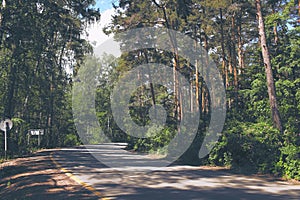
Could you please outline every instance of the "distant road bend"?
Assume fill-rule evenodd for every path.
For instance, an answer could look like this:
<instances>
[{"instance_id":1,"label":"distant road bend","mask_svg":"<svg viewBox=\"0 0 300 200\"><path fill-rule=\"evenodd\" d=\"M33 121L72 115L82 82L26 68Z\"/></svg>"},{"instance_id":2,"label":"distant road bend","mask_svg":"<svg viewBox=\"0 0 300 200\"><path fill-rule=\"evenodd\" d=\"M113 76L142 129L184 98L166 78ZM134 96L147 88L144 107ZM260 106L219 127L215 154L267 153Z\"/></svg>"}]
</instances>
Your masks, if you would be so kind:
<instances>
[{"instance_id":1,"label":"distant road bend","mask_svg":"<svg viewBox=\"0 0 300 200\"><path fill-rule=\"evenodd\" d=\"M92 145L83 147L69 148L65 148L52 152L52 160L59 165L59 167L72 174L76 179L101 195L101 199L134 200L162 199L171 200L204 200L213 199L232 200L236 199L243 200L256 200L260 199L267 200L300 200L300 185L295 184L262 176L253 176L233 174L226 170L219 170L214 168L183 166L177 166L156 168L154 171L145 171L133 168L126 169L121 166L118 168L109 168L91 155L88 151L93 151L93 155L102 159L111 159L110 162L117 162L121 158L138 160L142 158L130 152L124 153L123 149L125 144L115 144L110 144Z\"/></svg>"}]
</instances>

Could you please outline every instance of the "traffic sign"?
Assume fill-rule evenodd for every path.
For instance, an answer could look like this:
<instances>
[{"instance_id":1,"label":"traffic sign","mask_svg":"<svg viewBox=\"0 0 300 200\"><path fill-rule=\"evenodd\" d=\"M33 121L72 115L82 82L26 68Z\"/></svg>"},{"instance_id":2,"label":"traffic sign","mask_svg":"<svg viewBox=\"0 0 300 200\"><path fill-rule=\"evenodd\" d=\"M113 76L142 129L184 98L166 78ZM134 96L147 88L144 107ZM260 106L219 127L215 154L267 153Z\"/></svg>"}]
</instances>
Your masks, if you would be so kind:
<instances>
[{"instance_id":1,"label":"traffic sign","mask_svg":"<svg viewBox=\"0 0 300 200\"><path fill-rule=\"evenodd\" d=\"M32 129L28 130L28 143L29 145L29 141L30 135L34 136L38 136L38 146L40 146L41 140L41 136L44 135L44 129Z\"/></svg>"},{"instance_id":2,"label":"traffic sign","mask_svg":"<svg viewBox=\"0 0 300 200\"><path fill-rule=\"evenodd\" d=\"M29 133L32 135L44 135L44 130L42 129L31 129L33 130L29 130Z\"/></svg>"},{"instance_id":3,"label":"traffic sign","mask_svg":"<svg viewBox=\"0 0 300 200\"><path fill-rule=\"evenodd\" d=\"M8 127L10 130L13 126L13 122L9 119L5 119L5 120L0 122L0 128L2 131L6 131L7 129L7 125L8 123Z\"/></svg>"},{"instance_id":4,"label":"traffic sign","mask_svg":"<svg viewBox=\"0 0 300 200\"><path fill-rule=\"evenodd\" d=\"M13 124L11 120L9 119L5 119L5 120L0 122L0 128L4 133L4 138L5 142L4 146L5 156L5 160L7 157L6 153L7 151L7 133L8 129L10 130L13 126Z\"/></svg>"}]
</instances>

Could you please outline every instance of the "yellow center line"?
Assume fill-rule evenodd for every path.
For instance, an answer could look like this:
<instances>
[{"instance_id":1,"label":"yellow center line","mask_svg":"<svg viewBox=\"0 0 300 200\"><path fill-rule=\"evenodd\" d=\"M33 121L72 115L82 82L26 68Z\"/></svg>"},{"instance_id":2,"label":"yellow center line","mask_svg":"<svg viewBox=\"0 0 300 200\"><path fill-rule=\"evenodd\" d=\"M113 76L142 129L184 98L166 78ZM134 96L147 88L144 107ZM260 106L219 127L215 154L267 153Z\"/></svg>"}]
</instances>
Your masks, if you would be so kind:
<instances>
[{"instance_id":1,"label":"yellow center line","mask_svg":"<svg viewBox=\"0 0 300 200\"><path fill-rule=\"evenodd\" d=\"M86 189L90 191L95 195L101 198L98 200L110 200L109 198L103 197L103 195L92 186L81 180L70 172L70 170L68 170L65 168L63 168L61 164L60 164L54 159L53 154L55 152L51 152L50 154L50 158L51 160L56 166L58 168L63 172L69 177L76 182L81 185Z\"/></svg>"}]
</instances>

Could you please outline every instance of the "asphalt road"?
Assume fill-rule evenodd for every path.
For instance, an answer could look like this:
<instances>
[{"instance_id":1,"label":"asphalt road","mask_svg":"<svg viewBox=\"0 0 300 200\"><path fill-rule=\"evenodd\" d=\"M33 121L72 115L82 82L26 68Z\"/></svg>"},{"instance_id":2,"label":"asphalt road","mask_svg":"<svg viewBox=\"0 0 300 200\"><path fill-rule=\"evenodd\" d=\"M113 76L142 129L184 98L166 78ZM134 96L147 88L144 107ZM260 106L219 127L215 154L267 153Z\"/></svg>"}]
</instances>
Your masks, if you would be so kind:
<instances>
[{"instance_id":1,"label":"asphalt road","mask_svg":"<svg viewBox=\"0 0 300 200\"><path fill-rule=\"evenodd\" d=\"M218 170L211 168L183 166L161 167L133 167L123 167L109 168L97 159L117 164L119 159L127 159L129 163L137 163L146 158L121 150L125 146L118 144L107 144L101 145L86 146L89 150L83 147L71 148L67 148L56 151L52 154L52 158L60 168L71 173L80 182L96 191L102 199L133 200L151 200L155 199L172 200L205 200L212 199L233 200L237 199L242 200L284 200L300 200L300 185L290 183L277 179L261 176L234 174L226 170ZM92 150L94 157L88 152Z\"/></svg>"}]
</instances>

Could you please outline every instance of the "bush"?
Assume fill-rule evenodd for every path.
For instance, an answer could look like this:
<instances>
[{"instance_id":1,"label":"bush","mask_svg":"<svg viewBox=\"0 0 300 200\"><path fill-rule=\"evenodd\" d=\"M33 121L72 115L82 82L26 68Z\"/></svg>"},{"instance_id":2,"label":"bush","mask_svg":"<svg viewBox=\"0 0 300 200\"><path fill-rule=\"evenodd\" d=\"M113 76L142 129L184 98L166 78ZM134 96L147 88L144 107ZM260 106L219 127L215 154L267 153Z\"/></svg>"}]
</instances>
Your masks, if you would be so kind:
<instances>
[{"instance_id":1,"label":"bush","mask_svg":"<svg viewBox=\"0 0 300 200\"><path fill-rule=\"evenodd\" d=\"M210 154L208 159L210 163L215 165L230 166L235 169L243 171L252 172L260 172L267 173L274 172L275 165L278 161L280 156L281 138L280 132L269 124L263 122L257 123L248 123L236 122L229 125L220 140L214 148Z\"/></svg>"},{"instance_id":2,"label":"bush","mask_svg":"<svg viewBox=\"0 0 300 200\"><path fill-rule=\"evenodd\" d=\"M299 157L300 153L300 147L292 144L288 144L290 145L285 146L280 149L281 153L280 159L278 163L276 165L276 171L280 174L284 176L289 179L293 179L300 180L300 161Z\"/></svg>"},{"instance_id":3,"label":"bush","mask_svg":"<svg viewBox=\"0 0 300 200\"><path fill-rule=\"evenodd\" d=\"M131 142L135 144L133 144L133 149L140 152L148 152L160 154L166 154L167 152L166 145L168 145L170 141L173 137L175 131L171 128L166 128L162 129L155 126L154 126L150 128L146 134L147 138L141 138L137 139L137 141L132 140Z\"/></svg>"},{"instance_id":4,"label":"bush","mask_svg":"<svg viewBox=\"0 0 300 200\"><path fill-rule=\"evenodd\" d=\"M77 136L74 134L67 134L65 137L64 142L64 146L69 147L73 146L80 145L80 143Z\"/></svg>"}]
</instances>

